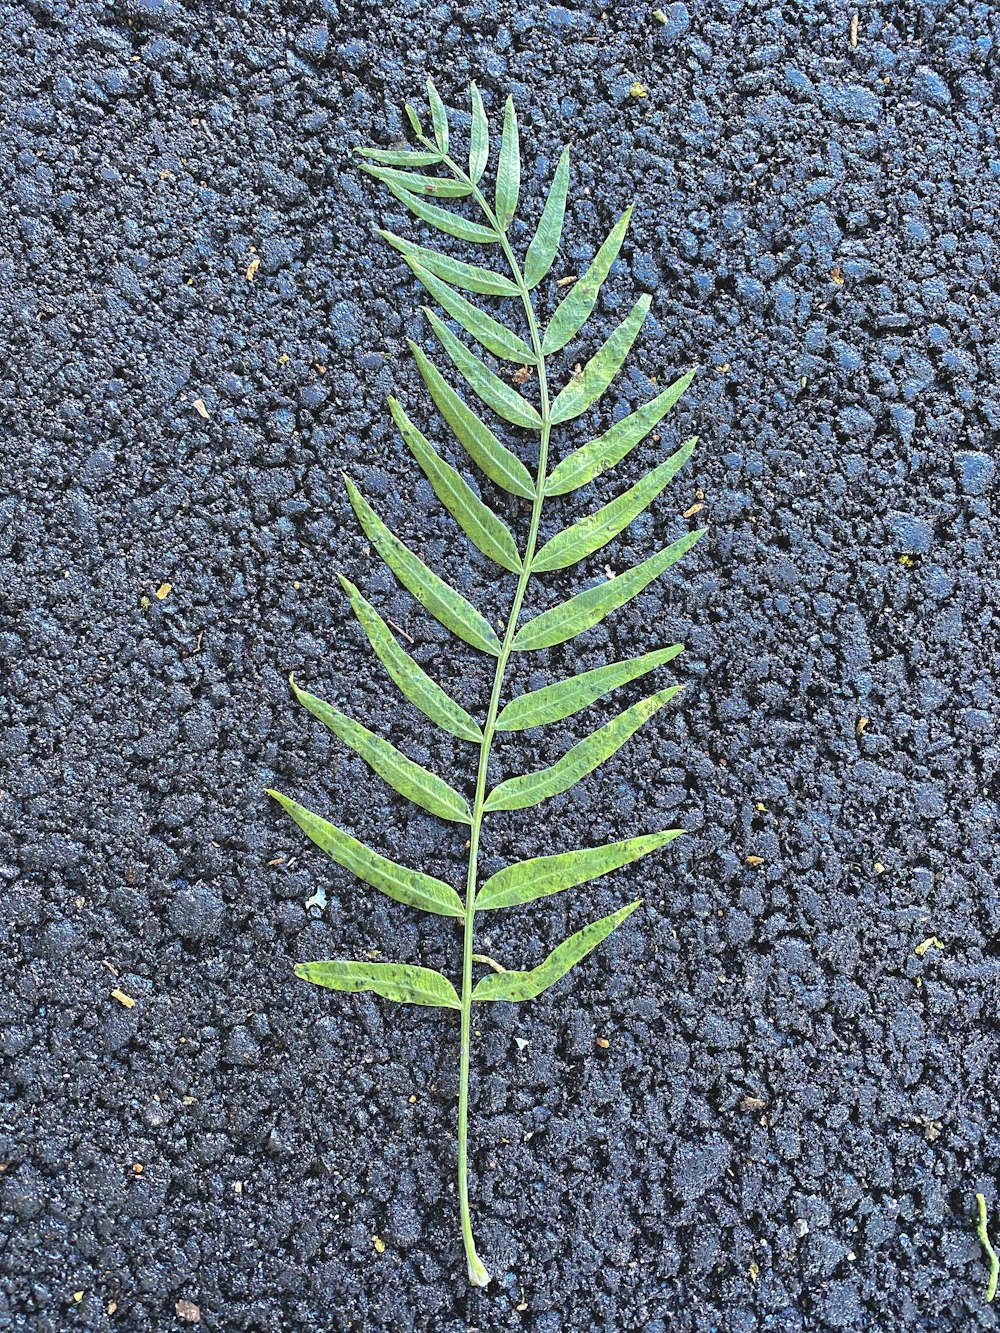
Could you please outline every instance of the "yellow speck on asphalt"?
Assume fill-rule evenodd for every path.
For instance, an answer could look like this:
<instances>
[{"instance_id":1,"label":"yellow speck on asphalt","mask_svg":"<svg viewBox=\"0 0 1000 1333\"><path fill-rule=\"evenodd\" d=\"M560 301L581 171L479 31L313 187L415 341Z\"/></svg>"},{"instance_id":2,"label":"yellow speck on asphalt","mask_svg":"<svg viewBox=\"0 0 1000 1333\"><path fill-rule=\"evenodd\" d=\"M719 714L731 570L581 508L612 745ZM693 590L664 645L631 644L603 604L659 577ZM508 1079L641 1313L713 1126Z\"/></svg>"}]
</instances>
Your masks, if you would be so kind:
<instances>
[{"instance_id":1,"label":"yellow speck on asphalt","mask_svg":"<svg viewBox=\"0 0 1000 1333\"><path fill-rule=\"evenodd\" d=\"M386 1247L384 1241L377 1235L373 1235L372 1239L374 1247L377 1253L380 1254L384 1253Z\"/></svg>"},{"instance_id":2,"label":"yellow speck on asphalt","mask_svg":"<svg viewBox=\"0 0 1000 1333\"><path fill-rule=\"evenodd\" d=\"M204 401L200 398L193 400L192 406L203 419L209 419L209 413Z\"/></svg>"},{"instance_id":3,"label":"yellow speck on asphalt","mask_svg":"<svg viewBox=\"0 0 1000 1333\"><path fill-rule=\"evenodd\" d=\"M172 590L172 584L165 582L160 585L156 591L156 598L162 601L169 595Z\"/></svg>"},{"instance_id":4,"label":"yellow speck on asphalt","mask_svg":"<svg viewBox=\"0 0 1000 1333\"><path fill-rule=\"evenodd\" d=\"M917 956L923 958L928 951L933 947L943 951L945 944L935 936L933 936L925 939L915 947L915 952Z\"/></svg>"},{"instance_id":5,"label":"yellow speck on asphalt","mask_svg":"<svg viewBox=\"0 0 1000 1333\"><path fill-rule=\"evenodd\" d=\"M135 1000L119 988L116 988L111 991L111 997L115 999L127 1009L131 1009L135 1004Z\"/></svg>"}]
</instances>

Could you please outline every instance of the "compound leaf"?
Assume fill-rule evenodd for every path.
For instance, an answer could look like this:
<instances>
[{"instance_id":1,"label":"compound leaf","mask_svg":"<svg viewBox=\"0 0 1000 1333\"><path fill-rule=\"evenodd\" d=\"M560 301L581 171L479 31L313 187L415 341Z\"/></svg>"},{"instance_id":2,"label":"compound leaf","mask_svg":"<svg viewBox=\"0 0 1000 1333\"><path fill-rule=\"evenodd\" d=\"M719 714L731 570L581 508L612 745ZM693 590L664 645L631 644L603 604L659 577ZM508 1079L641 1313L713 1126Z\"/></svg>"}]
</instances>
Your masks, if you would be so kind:
<instances>
[{"instance_id":1,"label":"compound leaf","mask_svg":"<svg viewBox=\"0 0 1000 1333\"><path fill-rule=\"evenodd\" d=\"M437 496L472 542L488 557L509 571L517 573L521 570L521 560L513 537L508 527L487 507L455 469L441 457L409 419L397 400L391 397L388 401L393 418L405 441L430 482Z\"/></svg>"},{"instance_id":2,"label":"compound leaf","mask_svg":"<svg viewBox=\"0 0 1000 1333\"><path fill-rule=\"evenodd\" d=\"M541 430L541 418L537 410L513 388L488 368L450 331L434 312L424 306L424 311L443 349L480 399L500 416L512 424L529 429Z\"/></svg>"},{"instance_id":3,"label":"compound leaf","mask_svg":"<svg viewBox=\"0 0 1000 1333\"><path fill-rule=\"evenodd\" d=\"M599 878L658 849L682 835L683 830L672 829L602 846L529 859L506 867L485 882L476 896L475 905L477 909L488 910L511 907L539 899Z\"/></svg>"},{"instance_id":4,"label":"compound leaf","mask_svg":"<svg viewBox=\"0 0 1000 1333\"><path fill-rule=\"evenodd\" d=\"M672 660L684 650L682 645L676 644L666 648L653 651L642 656L593 669L517 697L503 708L495 723L497 731L515 731L556 722L581 710L608 692L643 675Z\"/></svg>"},{"instance_id":5,"label":"compound leaf","mask_svg":"<svg viewBox=\"0 0 1000 1333\"><path fill-rule=\"evenodd\" d=\"M442 819L462 823L471 823L471 812L464 798L439 777L407 757L389 742L369 730L331 705L297 686L293 678L291 685L297 700L363 759L370 767L402 796Z\"/></svg>"},{"instance_id":6,"label":"compound leaf","mask_svg":"<svg viewBox=\"0 0 1000 1333\"><path fill-rule=\"evenodd\" d=\"M470 139L469 174L474 184L479 182L487 165L489 154L489 131L487 118L481 95L475 82L471 83L472 118Z\"/></svg>"},{"instance_id":7,"label":"compound leaf","mask_svg":"<svg viewBox=\"0 0 1000 1333\"><path fill-rule=\"evenodd\" d=\"M549 271L557 253L560 241L564 218L569 178L569 149L565 148L561 155L545 205L535 234L526 253L524 267L524 280L529 289L534 288Z\"/></svg>"},{"instance_id":8,"label":"compound leaf","mask_svg":"<svg viewBox=\"0 0 1000 1333\"><path fill-rule=\"evenodd\" d=\"M361 169L374 178L396 190L421 196L430 196L443 199L448 198L463 198L471 194L471 187L463 181L444 176L438 177L428 176L415 172L404 171L394 168L361 164Z\"/></svg>"},{"instance_id":9,"label":"compound leaf","mask_svg":"<svg viewBox=\"0 0 1000 1333\"><path fill-rule=\"evenodd\" d=\"M421 375L437 407L459 441L482 471L499 486L511 494L530 500L534 494L531 476L524 465L495 435L463 401L446 382L437 369L416 343L410 341L409 345Z\"/></svg>"},{"instance_id":10,"label":"compound leaf","mask_svg":"<svg viewBox=\"0 0 1000 1333\"><path fill-rule=\"evenodd\" d=\"M386 182L391 193L413 213L419 218L437 229L458 239L474 244L497 244L500 236L492 229L471 221L459 214L429 202L421 195Z\"/></svg>"},{"instance_id":11,"label":"compound leaf","mask_svg":"<svg viewBox=\"0 0 1000 1333\"><path fill-rule=\"evenodd\" d=\"M573 285L556 310L543 338L543 353L547 356L563 348L579 330L592 312L601 286L619 252L633 211L629 206L598 251L584 276Z\"/></svg>"},{"instance_id":12,"label":"compound leaf","mask_svg":"<svg viewBox=\"0 0 1000 1333\"><path fill-rule=\"evenodd\" d=\"M506 232L516 212L520 188L520 154L517 122L513 99L507 96L499 159L497 168L495 202L497 220L502 230Z\"/></svg>"},{"instance_id":13,"label":"compound leaf","mask_svg":"<svg viewBox=\"0 0 1000 1333\"><path fill-rule=\"evenodd\" d=\"M456 737L478 744L482 741L482 731L472 717L462 708L400 647L388 626L375 609L362 595L355 585L343 575L337 575L350 601L352 608L373 650L405 697L432 721Z\"/></svg>"},{"instance_id":14,"label":"compound leaf","mask_svg":"<svg viewBox=\"0 0 1000 1333\"><path fill-rule=\"evenodd\" d=\"M523 365L536 365L535 353L521 338L428 271L415 259L405 255L406 262L413 273L443 309L466 331L497 357Z\"/></svg>"},{"instance_id":15,"label":"compound leaf","mask_svg":"<svg viewBox=\"0 0 1000 1333\"><path fill-rule=\"evenodd\" d=\"M451 285L480 294L503 296L518 296L518 289L514 283L502 274L452 258L438 251L420 246L397 236L389 230L379 229L379 234L395 249L406 258L415 260L425 269Z\"/></svg>"},{"instance_id":16,"label":"compound leaf","mask_svg":"<svg viewBox=\"0 0 1000 1333\"><path fill-rule=\"evenodd\" d=\"M432 78L427 79L427 89L433 129L435 140L442 154L447 154L449 143L449 132L447 111L433 83Z\"/></svg>"},{"instance_id":17,"label":"compound leaf","mask_svg":"<svg viewBox=\"0 0 1000 1333\"><path fill-rule=\"evenodd\" d=\"M453 985L440 973L424 967L392 963L367 963L343 961L321 961L297 964L293 970L299 978L330 989L353 992L372 991L389 1000L427 1006L460 1009L461 1003Z\"/></svg>"},{"instance_id":18,"label":"compound leaf","mask_svg":"<svg viewBox=\"0 0 1000 1333\"><path fill-rule=\"evenodd\" d=\"M275 799L314 843L336 862L359 878L398 902L435 914L457 918L464 918L464 907L456 891L443 881L401 865L379 854L305 807L275 790L268 789L267 794Z\"/></svg>"},{"instance_id":19,"label":"compound leaf","mask_svg":"<svg viewBox=\"0 0 1000 1333\"><path fill-rule=\"evenodd\" d=\"M434 151L425 151L409 149L395 150L386 150L364 147L356 147L354 152L381 165L414 168L436 165L442 161L442 153Z\"/></svg>"},{"instance_id":20,"label":"compound leaf","mask_svg":"<svg viewBox=\"0 0 1000 1333\"><path fill-rule=\"evenodd\" d=\"M569 937L553 950L542 964L528 971L508 971L501 974L491 974L481 978L473 990L472 999L482 1001L521 1001L534 998L560 979L609 935L642 903L638 900L612 914L592 923Z\"/></svg>"},{"instance_id":21,"label":"compound leaf","mask_svg":"<svg viewBox=\"0 0 1000 1333\"><path fill-rule=\"evenodd\" d=\"M572 638L595 625L637 595L686 553L707 530L701 529L687 534L645 561L621 574L575 595L528 621L515 635L513 645L514 649L525 651L554 646Z\"/></svg>"},{"instance_id":22,"label":"compound leaf","mask_svg":"<svg viewBox=\"0 0 1000 1333\"><path fill-rule=\"evenodd\" d=\"M545 496L563 495L581 487L615 465L656 426L670 408L675 404L694 378L696 371L692 369L642 407L620 420L600 436L579 447L559 463L552 471L545 485Z\"/></svg>"},{"instance_id":23,"label":"compound leaf","mask_svg":"<svg viewBox=\"0 0 1000 1333\"><path fill-rule=\"evenodd\" d=\"M555 424L571 420L586 410L604 393L626 358L645 320L651 305L651 297L647 293L640 298L624 321L612 333L579 374L574 376L553 402L551 410L551 422Z\"/></svg>"},{"instance_id":24,"label":"compound leaf","mask_svg":"<svg viewBox=\"0 0 1000 1333\"><path fill-rule=\"evenodd\" d=\"M557 570L578 562L603 547L625 528L661 493L692 454L695 442L692 438L679 450L614 500L560 532L547 542L532 560L532 571Z\"/></svg>"},{"instance_id":25,"label":"compound leaf","mask_svg":"<svg viewBox=\"0 0 1000 1333\"><path fill-rule=\"evenodd\" d=\"M501 645L489 622L459 593L432 571L386 527L349 478L345 478L351 503L365 532L380 555L399 580L431 615L464 641L484 652L498 657Z\"/></svg>"},{"instance_id":26,"label":"compound leaf","mask_svg":"<svg viewBox=\"0 0 1000 1333\"><path fill-rule=\"evenodd\" d=\"M557 762L544 769L504 781L491 791L485 802L484 810L516 810L536 805L552 796L567 790L614 754L638 729L676 694L679 687L674 686L641 700L577 743Z\"/></svg>"}]
</instances>

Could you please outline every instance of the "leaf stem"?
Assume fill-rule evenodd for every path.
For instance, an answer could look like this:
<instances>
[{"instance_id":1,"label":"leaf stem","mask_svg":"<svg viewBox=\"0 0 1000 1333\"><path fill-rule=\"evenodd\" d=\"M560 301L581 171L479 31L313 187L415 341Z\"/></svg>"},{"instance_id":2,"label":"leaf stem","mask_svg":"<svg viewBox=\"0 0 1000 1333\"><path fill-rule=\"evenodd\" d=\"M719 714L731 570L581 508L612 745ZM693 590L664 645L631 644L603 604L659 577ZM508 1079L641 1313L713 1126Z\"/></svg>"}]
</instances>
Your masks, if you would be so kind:
<instances>
[{"instance_id":1,"label":"leaf stem","mask_svg":"<svg viewBox=\"0 0 1000 1333\"><path fill-rule=\"evenodd\" d=\"M531 570L540 527L551 425L550 406L541 337L530 295L519 264L503 228L479 189L455 162L447 156L442 161L458 179L467 184L496 235L510 268L525 310L539 381L541 423L538 465L529 531L515 593L497 661L489 708L483 728L470 835L464 926L463 971L461 991L461 1039L458 1116L458 1165L461 1224L471 1284L484 1288L491 1281L489 1273L477 1254L471 1224L468 1193L468 1122L474 946L474 926L479 844L486 794L487 772L504 679Z\"/></svg>"},{"instance_id":2,"label":"leaf stem","mask_svg":"<svg viewBox=\"0 0 1000 1333\"><path fill-rule=\"evenodd\" d=\"M992 1302L996 1294L998 1282L1000 1275L1000 1260L991 1242L988 1231L988 1223L986 1201L983 1194L977 1192L976 1197L978 1216L977 1235L989 1262L989 1275L987 1285L984 1294L985 1301Z\"/></svg>"}]
</instances>

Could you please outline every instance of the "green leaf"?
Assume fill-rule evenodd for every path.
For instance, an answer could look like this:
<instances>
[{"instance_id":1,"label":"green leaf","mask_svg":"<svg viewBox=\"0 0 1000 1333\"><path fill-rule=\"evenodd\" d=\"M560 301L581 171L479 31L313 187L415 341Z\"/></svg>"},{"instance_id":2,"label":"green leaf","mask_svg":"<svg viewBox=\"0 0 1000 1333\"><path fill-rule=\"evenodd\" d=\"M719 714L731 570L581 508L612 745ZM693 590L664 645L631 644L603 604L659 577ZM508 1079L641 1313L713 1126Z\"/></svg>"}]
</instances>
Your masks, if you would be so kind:
<instances>
[{"instance_id":1,"label":"green leaf","mask_svg":"<svg viewBox=\"0 0 1000 1333\"><path fill-rule=\"evenodd\" d=\"M532 479L526 467L494 434L451 388L416 343L410 341L408 345L417 363L418 369L436 405L458 440L485 475L506 491L522 498L532 500L535 492Z\"/></svg>"},{"instance_id":2,"label":"green leaf","mask_svg":"<svg viewBox=\"0 0 1000 1333\"><path fill-rule=\"evenodd\" d=\"M362 595L355 585L343 575L337 575L350 601L354 612L366 635L373 650L405 697L432 721L456 737L477 744L482 742L482 731L472 717L462 708L401 648L387 625L375 609Z\"/></svg>"},{"instance_id":3,"label":"green leaf","mask_svg":"<svg viewBox=\"0 0 1000 1333\"><path fill-rule=\"evenodd\" d=\"M476 896L475 905L477 909L487 910L511 907L539 899L599 878L660 848L683 834L683 830L673 829L606 845L526 860L506 867L485 882Z\"/></svg>"},{"instance_id":4,"label":"green leaf","mask_svg":"<svg viewBox=\"0 0 1000 1333\"><path fill-rule=\"evenodd\" d=\"M388 167L381 167L362 164L361 169L369 175L385 184L407 193L411 193L423 196L427 195L438 198L463 198L471 194L471 187L464 182L451 177L435 177Z\"/></svg>"},{"instance_id":5,"label":"green leaf","mask_svg":"<svg viewBox=\"0 0 1000 1333\"><path fill-rule=\"evenodd\" d=\"M290 683L296 698L311 713L359 755L370 767L402 796L442 819L462 823L471 823L471 812L464 798L439 777L407 757L395 747L331 705L297 686L292 678Z\"/></svg>"},{"instance_id":6,"label":"green leaf","mask_svg":"<svg viewBox=\"0 0 1000 1333\"><path fill-rule=\"evenodd\" d=\"M609 430L575 450L554 468L545 485L545 496L563 495L581 487L618 463L656 426L670 408L675 404L694 378L696 371L692 369L642 407L614 424Z\"/></svg>"},{"instance_id":7,"label":"green leaf","mask_svg":"<svg viewBox=\"0 0 1000 1333\"><path fill-rule=\"evenodd\" d=\"M593 669L517 697L505 705L496 721L496 730L515 731L556 722L581 710L612 690L642 676L674 659L684 650L682 645L676 644L667 648L653 651L641 656Z\"/></svg>"},{"instance_id":8,"label":"green leaf","mask_svg":"<svg viewBox=\"0 0 1000 1333\"><path fill-rule=\"evenodd\" d=\"M522 809L536 805L546 799L567 790L614 754L637 730L679 691L675 686L641 700L577 743L560 759L547 768L502 782L488 794L484 807L485 811Z\"/></svg>"},{"instance_id":9,"label":"green leaf","mask_svg":"<svg viewBox=\"0 0 1000 1333\"><path fill-rule=\"evenodd\" d=\"M692 454L696 440L692 439L638 482L609 503L563 530L545 544L532 560L532 570L544 572L563 568L582 560L608 543L633 521L665 488Z\"/></svg>"},{"instance_id":10,"label":"green leaf","mask_svg":"<svg viewBox=\"0 0 1000 1333\"><path fill-rule=\"evenodd\" d=\"M464 906L459 896L452 887L440 880L387 859L310 810L272 788L266 793L273 797L316 845L336 862L359 878L398 902L440 915L457 918L464 918Z\"/></svg>"},{"instance_id":11,"label":"green leaf","mask_svg":"<svg viewBox=\"0 0 1000 1333\"><path fill-rule=\"evenodd\" d=\"M499 235L491 229L470 221L459 214L429 202L425 197L387 183L390 192L420 219L439 230L464 241L477 244L494 244L499 242Z\"/></svg>"},{"instance_id":12,"label":"green leaf","mask_svg":"<svg viewBox=\"0 0 1000 1333\"><path fill-rule=\"evenodd\" d=\"M414 274L443 309L466 331L497 357L523 365L537 365L535 353L522 339L428 271L417 261L407 256L406 263Z\"/></svg>"},{"instance_id":13,"label":"green leaf","mask_svg":"<svg viewBox=\"0 0 1000 1333\"><path fill-rule=\"evenodd\" d=\"M557 254L563 225L569 178L569 149L565 148L561 156L554 177L537 229L526 254L524 266L524 280L529 289L534 288L548 272Z\"/></svg>"},{"instance_id":14,"label":"green leaf","mask_svg":"<svg viewBox=\"0 0 1000 1333\"><path fill-rule=\"evenodd\" d=\"M373 991L384 998L403 1003L461 1010L461 1003L453 985L440 973L424 967L392 963L367 963L343 961L320 961L295 965L294 972L299 978L330 989L353 992Z\"/></svg>"},{"instance_id":15,"label":"green leaf","mask_svg":"<svg viewBox=\"0 0 1000 1333\"><path fill-rule=\"evenodd\" d=\"M411 127L416 135L422 137L423 133L421 123L418 115L415 109L409 104L405 104L404 109Z\"/></svg>"},{"instance_id":16,"label":"green leaf","mask_svg":"<svg viewBox=\"0 0 1000 1333\"><path fill-rule=\"evenodd\" d=\"M556 424L573 419L590 407L605 391L625 360L650 310L651 298L648 294L640 298L624 321L613 332L585 366L556 397L551 407L551 422Z\"/></svg>"},{"instance_id":17,"label":"green leaf","mask_svg":"<svg viewBox=\"0 0 1000 1333\"><path fill-rule=\"evenodd\" d=\"M431 615L471 646L497 657L501 647L500 642L488 621L459 593L432 571L395 536L375 513L350 479L345 479L352 506L365 532L383 559L399 580Z\"/></svg>"},{"instance_id":18,"label":"green leaf","mask_svg":"<svg viewBox=\"0 0 1000 1333\"><path fill-rule=\"evenodd\" d=\"M472 116L469 163L469 174L474 184L479 182L484 172L489 158L489 133L488 122L483 102L476 83L472 81L471 88Z\"/></svg>"},{"instance_id":19,"label":"green leaf","mask_svg":"<svg viewBox=\"0 0 1000 1333\"><path fill-rule=\"evenodd\" d=\"M573 285L556 310L543 338L543 353L547 356L563 348L579 330L592 312L601 286L619 252L633 211L630 205L598 251L584 276Z\"/></svg>"},{"instance_id":20,"label":"green leaf","mask_svg":"<svg viewBox=\"0 0 1000 1333\"><path fill-rule=\"evenodd\" d=\"M447 111L431 79L427 79L427 90L433 130L435 139L442 154L447 154L449 141L449 135Z\"/></svg>"},{"instance_id":21,"label":"green leaf","mask_svg":"<svg viewBox=\"0 0 1000 1333\"><path fill-rule=\"evenodd\" d=\"M650 583L683 556L707 530L701 529L686 535L640 564L615 577L583 591L528 621L516 634L513 643L515 649L525 651L554 646L576 636L595 625L642 591Z\"/></svg>"},{"instance_id":22,"label":"green leaf","mask_svg":"<svg viewBox=\"0 0 1000 1333\"><path fill-rule=\"evenodd\" d=\"M492 974L482 977L473 990L472 999L479 1001L521 1001L534 998L560 979L609 935L642 903L638 900L612 914L592 923L569 937L553 950L542 964L528 971L509 971L502 974Z\"/></svg>"},{"instance_id":23,"label":"green leaf","mask_svg":"<svg viewBox=\"0 0 1000 1333\"><path fill-rule=\"evenodd\" d=\"M415 168L437 165L442 161L442 153L433 151L422 151L409 149L395 150L384 150L357 146L354 151L358 154L382 165Z\"/></svg>"},{"instance_id":24,"label":"green leaf","mask_svg":"<svg viewBox=\"0 0 1000 1333\"><path fill-rule=\"evenodd\" d=\"M438 251L420 246L397 236L387 230L379 229L379 234L394 248L405 257L415 260L425 269L454 286L481 294L503 296L518 296L518 288L513 282L502 274L457 260Z\"/></svg>"},{"instance_id":25,"label":"green leaf","mask_svg":"<svg viewBox=\"0 0 1000 1333\"><path fill-rule=\"evenodd\" d=\"M389 404L392 415L405 441L430 482L437 496L472 542L489 558L514 573L520 572L521 562L513 536L507 526L475 494L461 475L444 460L409 419L396 399L390 397Z\"/></svg>"},{"instance_id":26,"label":"green leaf","mask_svg":"<svg viewBox=\"0 0 1000 1333\"><path fill-rule=\"evenodd\" d=\"M424 306L424 311L443 349L480 399L500 416L512 424L534 430L541 430L541 418L537 410L512 387L484 365L444 324L433 311Z\"/></svg>"},{"instance_id":27,"label":"green leaf","mask_svg":"<svg viewBox=\"0 0 1000 1333\"><path fill-rule=\"evenodd\" d=\"M516 212L520 187L520 154L517 122L513 99L507 96L500 152L497 170L495 199L497 220L502 230L506 231Z\"/></svg>"}]
</instances>

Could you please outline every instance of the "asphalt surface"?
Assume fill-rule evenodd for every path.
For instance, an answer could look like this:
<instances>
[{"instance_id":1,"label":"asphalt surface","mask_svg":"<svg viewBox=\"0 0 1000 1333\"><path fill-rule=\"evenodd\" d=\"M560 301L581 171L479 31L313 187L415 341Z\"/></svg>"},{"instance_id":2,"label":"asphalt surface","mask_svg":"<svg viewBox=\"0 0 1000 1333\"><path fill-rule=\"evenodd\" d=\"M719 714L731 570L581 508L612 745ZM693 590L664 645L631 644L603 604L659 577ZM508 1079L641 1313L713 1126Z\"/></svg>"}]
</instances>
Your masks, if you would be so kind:
<instances>
[{"instance_id":1,"label":"asphalt surface","mask_svg":"<svg viewBox=\"0 0 1000 1333\"><path fill-rule=\"evenodd\" d=\"M170 1330L195 1313L206 1330L593 1330L652 1333L996 1328L973 1213L981 1190L1000 1234L997 1056L997 524L993 513L1000 300L996 275L1000 164L994 89L1000 10L984 4L813 5L667 3L661 21L641 5L202 4L168 0L29 0L0 7L3 195L0 302L4 378L0 531L2 1031L5 1102L0 1119L0 1330ZM693 432L697 456L650 512L581 570L544 578L537 606L636 562L696 523L710 532L683 564L602 627L523 666L516 689L680 639L688 651L655 679L687 689L600 773L536 811L488 820L483 866L681 824L689 836L628 872L484 923L478 944L509 966L535 963L567 932L637 896L645 908L571 976L529 1006L494 1005L477 1016L472 1154L476 1235L497 1280L485 1294L466 1289L453 1184L457 1030L451 1015L318 991L291 978L295 960L379 953L458 974L459 928L391 903L324 860L262 795L275 784L406 863L460 883L462 833L404 804L288 698L289 671L467 791L473 756L399 701L347 612L335 572L348 573L468 709L485 708L489 665L448 637L387 574L358 530L339 475L345 468L400 535L496 620L513 588L456 533L390 427L383 399L394 391L456 464L404 345L414 335L433 351L414 282L372 228L421 233L355 166L354 145L396 143L428 72L456 109L477 78L493 120L512 91L524 145L523 215L511 232L523 254L562 144L573 151L572 201L554 277L580 272L627 201L638 200L631 232L592 321L557 366L566 376L645 290L654 311L612 395L555 442L568 449L695 363L702 371L660 434L594 486L551 506L546 532L616 493ZM539 766L643 691L639 682L586 713L498 748L497 777ZM525 508L478 477L484 497L523 535Z\"/></svg>"}]
</instances>

